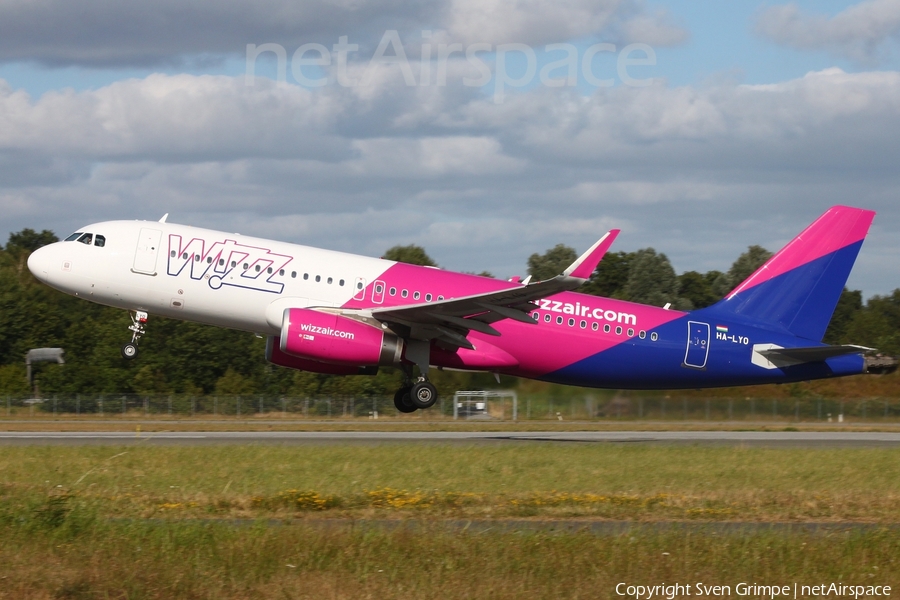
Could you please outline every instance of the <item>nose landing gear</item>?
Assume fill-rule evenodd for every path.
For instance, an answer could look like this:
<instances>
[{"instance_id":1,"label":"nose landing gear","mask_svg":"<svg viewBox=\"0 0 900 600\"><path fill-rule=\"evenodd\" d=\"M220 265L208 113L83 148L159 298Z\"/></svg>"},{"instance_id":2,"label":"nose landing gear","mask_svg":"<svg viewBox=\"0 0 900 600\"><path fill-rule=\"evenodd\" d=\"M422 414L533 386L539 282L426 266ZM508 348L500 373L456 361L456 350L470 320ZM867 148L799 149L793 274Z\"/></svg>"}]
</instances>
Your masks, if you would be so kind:
<instances>
[{"instance_id":1,"label":"nose landing gear","mask_svg":"<svg viewBox=\"0 0 900 600\"><path fill-rule=\"evenodd\" d=\"M127 328L133 332L132 341L123 345L121 351L123 358L131 360L137 356L138 352L138 344L141 338L145 333L144 325L148 322L148 313L141 311L135 311L135 314L131 316L132 325Z\"/></svg>"}]
</instances>

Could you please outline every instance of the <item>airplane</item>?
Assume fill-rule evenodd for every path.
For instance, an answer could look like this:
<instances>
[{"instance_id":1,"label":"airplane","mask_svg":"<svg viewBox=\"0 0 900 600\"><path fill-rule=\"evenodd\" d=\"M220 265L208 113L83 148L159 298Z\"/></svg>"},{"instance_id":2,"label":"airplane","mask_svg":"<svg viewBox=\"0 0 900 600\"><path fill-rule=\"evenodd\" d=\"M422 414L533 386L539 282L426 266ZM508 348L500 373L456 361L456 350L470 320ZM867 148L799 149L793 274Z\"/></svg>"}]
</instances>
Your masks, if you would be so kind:
<instances>
[{"instance_id":1,"label":"airplane","mask_svg":"<svg viewBox=\"0 0 900 600\"><path fill-rule=\"evenodd\" d=\"M714 306L688 312L577 293L576 289L588 280L620 231L610 230L558 276L541 281L502 280L188 226L159 221L108 221L85 226L62 241L35 250L27 265L36 278L55 289L86 300L130 311L132 339L121 347L123 358L135 359L150 314L252 332L266 336L266 360L282 367L335 375L375 374L381 366L401 368L405 380L393 399L400 413L433 407L439 395L428 377L430 367L488 372L580 386L621 389L680 389L795 382L896 369L867 355L872 349L854 345L825 345L821 341L874 216L874 211L835 205Z\"/></svg>"}]
</instances>

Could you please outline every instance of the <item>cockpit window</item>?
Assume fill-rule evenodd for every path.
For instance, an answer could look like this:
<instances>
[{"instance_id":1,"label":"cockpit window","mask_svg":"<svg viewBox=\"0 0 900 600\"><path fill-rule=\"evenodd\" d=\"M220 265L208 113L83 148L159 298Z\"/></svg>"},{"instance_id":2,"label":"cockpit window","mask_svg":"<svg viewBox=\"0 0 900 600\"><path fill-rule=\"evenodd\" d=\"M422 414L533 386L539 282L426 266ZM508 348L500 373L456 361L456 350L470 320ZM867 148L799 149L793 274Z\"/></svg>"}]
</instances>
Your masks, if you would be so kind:
<instances>
[{"instance_id":1,"label":"cockpit window","mask_svg":"<svg viewBox=\"0 0 900 600\"><path fill-rule=\"evenodd\" d=\"M78 239L78 237L82 235L82 232L76 232L67 237L64 241L73 241L77 239Z\"/></svg>"},{"instance_id":2,"label":"cockpit window","mask_svg":"<svg viewBox=\"0 0 900 600\"><path fill-rule=\"evenodd\" d=\"M84 233L81 237L79 237L77 241L87 245L91 245L92 243L93 238L93 234L88 233Z\"/></svg>"},{"instance_id":3,"label":"cockpit window","mask_svg":"<svg viewBox=\"0 0 900 600\"><path fill-rule=\"evenodd\" d=\"M105 245L105 236L101 235L97 234L99 235L96 235L94 241L94 245L98 247L104 247Z\"/></svg>"}]
</instances>

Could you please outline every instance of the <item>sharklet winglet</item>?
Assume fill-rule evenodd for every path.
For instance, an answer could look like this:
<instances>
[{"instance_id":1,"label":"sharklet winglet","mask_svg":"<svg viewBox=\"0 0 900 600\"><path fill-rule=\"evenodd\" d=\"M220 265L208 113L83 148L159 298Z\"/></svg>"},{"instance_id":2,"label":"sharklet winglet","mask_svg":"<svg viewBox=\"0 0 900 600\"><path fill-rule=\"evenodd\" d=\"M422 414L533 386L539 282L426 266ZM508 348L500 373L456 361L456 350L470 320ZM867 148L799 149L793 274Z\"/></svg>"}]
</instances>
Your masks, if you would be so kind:
<instances>
[{"instance_id":1,"label":"sharklet winglet","mask_svg":"<svg viewBox=\"0 0 900 600\"><path fill-rule=\"evenodd\" d=\"M602 237L563 272L564 276L585 280L589 279L598 265L600 261L608 250L620 232L618 229L612 229Z\"/></svg>"}]
</instances>

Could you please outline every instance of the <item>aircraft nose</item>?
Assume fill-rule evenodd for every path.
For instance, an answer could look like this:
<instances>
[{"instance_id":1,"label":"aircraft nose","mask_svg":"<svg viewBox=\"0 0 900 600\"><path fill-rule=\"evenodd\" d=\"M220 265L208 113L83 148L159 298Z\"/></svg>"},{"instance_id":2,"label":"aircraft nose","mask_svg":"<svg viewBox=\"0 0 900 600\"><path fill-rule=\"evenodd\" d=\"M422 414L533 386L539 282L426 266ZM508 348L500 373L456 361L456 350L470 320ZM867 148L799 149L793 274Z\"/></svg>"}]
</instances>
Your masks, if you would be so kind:
<instances>
[{"instance_id":1,"label":"aircraft nose","mask_svg":"<svg viewBox=\"0 0 900 600\"><path fill-rule=\"evenodd\" d=\"M29 270L35 277L41 281L46 282L50 268L51 260L49 248L43 247L32 252L28 259L27 264Z\"/></svg>"}]
</instances>

